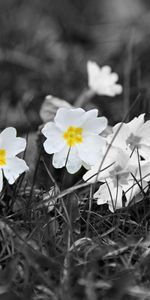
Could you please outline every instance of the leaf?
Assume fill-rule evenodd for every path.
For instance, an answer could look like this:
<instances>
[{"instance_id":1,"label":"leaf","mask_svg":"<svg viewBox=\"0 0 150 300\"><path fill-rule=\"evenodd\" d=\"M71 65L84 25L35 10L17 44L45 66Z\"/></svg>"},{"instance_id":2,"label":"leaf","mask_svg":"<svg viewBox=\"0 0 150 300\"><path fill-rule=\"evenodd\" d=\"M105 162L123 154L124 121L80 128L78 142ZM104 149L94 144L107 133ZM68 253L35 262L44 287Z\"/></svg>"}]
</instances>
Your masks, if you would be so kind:
<instances>
[{"instance_id":1,"label":"leaf","mask_svg":"<svg viewBox=\"0 0 150 300\"><path fill-rule=\"evenodd\" d=\"M64 204L65 208L64 212L64 216L67 220L68 218L68 222L64 222L63 225L63 234L64 240L66 240L67 242L68 236L68 231L74 232L79 234L80 232L80 225L78 221L80 217L80 213L78 203L78 199L75 193L73 195L73 193L66 198L68 199L65 199ZM68 216L65 215L67 214Z\"/></svg>"},{"instance_id":2,"label":"leaf","mask_svg":"<svg viewBox=\"0 0 150 300\"><path fill-rule=\"evenodd\" d=\"M75 228L75 223L79 220L80 216L80 213L79 208L77 195L74 193L75 194L71 194L68 201L67 202L67 207L69 214L70 219L72 227L73 227L74 230Z\"/></svg>"}]
</instances>

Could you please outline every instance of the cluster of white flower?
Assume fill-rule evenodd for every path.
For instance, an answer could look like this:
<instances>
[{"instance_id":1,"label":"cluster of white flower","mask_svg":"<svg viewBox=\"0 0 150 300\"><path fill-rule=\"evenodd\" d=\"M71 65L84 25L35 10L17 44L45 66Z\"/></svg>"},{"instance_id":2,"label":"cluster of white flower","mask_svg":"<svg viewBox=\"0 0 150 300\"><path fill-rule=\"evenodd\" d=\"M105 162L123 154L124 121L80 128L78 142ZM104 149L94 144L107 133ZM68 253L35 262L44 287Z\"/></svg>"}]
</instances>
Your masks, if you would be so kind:
<instances>
[{"instance_id":1,"label":"cluster of white flower","mask_svg":"<svg viewBox=\"0 0 150 300\"><path fill-rule=\"evenodd\" d=\"M141 192L146 192L148 188L148 183L150 180L150 140L148 132L150 132L150 121L144 122L144 114L142 114L138 117L134 118L131 122L127 123L120 123L116 124L113 128L113 132L106 137L108 150L106 157L98 161L84 176L84 180L88 181L92 183L97 180L104 183L100 187L98 191L94 194L94 198L97 199L98 204L108 203L110 211L114 211L118 208L122 208L123 202L122 204L123 193L125 197L125 205L128 205L134 197Z\"/></svg>"},{"instance_id":2,"label":"cluster of white flower","mask_svg":"<svg viewBox=\"0 0 150 300\"><path fill-rule=\"evenodd\" d=\"M80 108L58 108L54 122L48 122L44 127L42 131L46 138L44 144L44 148L46 152L53 155L53 166L56 168L66 167L68 172L72 174L76 172L83 166L88 170L82 178L92 184L97 181L101 182L99 190L93 195L98 204L108 203L110 211L113 211L129 204L136 194L147 192L148 186L148 181L150 181L150 140L149 135L150 125L150 121L144 122L144 114L140 115L128 123L121 123L117 124L112 128L112 132L106 137L99 135L107 128L107 119L104 117L98 117L98 112L96 109L86 112ZM101 95L114 96L122 92L122 86L116 83L118 79L117 73L111 73L111 68L107 66L101 68L94 62L89 61L87 65L88 77L88 84L90 89L95 93ZM125 200L122 203L123 195Z\"/></svg>"},{"instance_id":3,"label":"cluster of white flower","mask_svg":"<svg viewBox=\"0 0 150 300\"><path fill-rule=\"evenodd\" d=\"M127 123L118 123L112 128L112 132L107 135L100 135L107 127L107 119L104 117L98 117L98 109L93 109L87 112L81 108L74 108L68 105L63 105L65 106L58 109L53 121L47 122L43 127L42 132L46 139L43 145L46 152L53 155L52 165L56 168L60 168L65 167L69 173L73 174L80 170L82 166L88 170L82 178L90 183L100 182L100 186L94 197L98 204L108 203L109 209L113 212L124 205L128 205L136 194L147 192L150 176L150 121L144 122L144 113ZM2 190L3 184L3 174L10 184L13 184L20 174L28 170L28 167L23 159L16 157L16 155L25 150L26 144L25 139L16 137L16 128L8 127L0 135L0 191ZM87 67L89 88L95 93L102 95L113 96L122 93L122 86L116 83L119 76L115 73L111 73L111 68L107 66L100 68L95 62L88 62Z\"/></svg>"},{"instance_id":4,"label":"cluster of white flower","mask_svg":"<svg viewBox=\"0 0 150 300\"><path fill-rule=\"evenodd\" d=\"M53 160L53 166L56 168L60 168L66 166L68 172L73 173L77 172L81 168L82 164L86 169L90 169L96 162L99 156L99 153L103 154L104 149L106 145L106 140L98 135L107 127L107 121L105 117L97 118L98 112L96 109L86 112L81 108L75 109L68 103L65 101L61 101L62 108L58 109L54 122L47 122L42 131L47 139L44 143L45 151L50 154L54 153ZM29 169L24 160L15 156L26 149L26 140L22 138L16 137L16 129L10 126L0 133L0 191L2 191L3 185L3 176L6 178L9 184L13 184L15 181L21 174ZM101 69L94 63L88 61L88 66L89 86L95 93L112 95L119 92L119 85L115 84L118 79L117 74L113 73L111 75L111 70L108 66ZM40 115L45 122L50 118L52 111L54 115L55 106L60 106L60 99L55 98L53 102L53 97L47 98L47 102L50 101L54 109L46 114L45 109L45 105Z\"/></svg>"}]
</instances>

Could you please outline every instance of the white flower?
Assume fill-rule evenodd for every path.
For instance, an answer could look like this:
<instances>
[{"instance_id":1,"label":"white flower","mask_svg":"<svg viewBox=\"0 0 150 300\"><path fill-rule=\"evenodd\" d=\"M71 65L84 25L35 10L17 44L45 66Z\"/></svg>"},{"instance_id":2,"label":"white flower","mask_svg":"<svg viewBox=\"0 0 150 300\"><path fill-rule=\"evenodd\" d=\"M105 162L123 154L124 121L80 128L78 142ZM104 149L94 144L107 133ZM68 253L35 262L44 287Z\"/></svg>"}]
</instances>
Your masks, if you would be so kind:
<instances>
[{"instance_id":1,"label":"white flower","mask_svg":"<svg viewBox=\"0 0 150 300\"><path fill-rule=\"evenodd\" d=\"M121 149L115 147L111 147L107 154L105 159L103 161L103 157L97 161L95 165L91 167L92 168L88 171L86 173L83 177L84 181L89 181L87 182L93 183L97 180L103 182L104 180L105 179L109 177L110 172L111 172L116 169L119 164L123 169L125 167L127 162L129 158L129 155Z\"/></svg>"},{"instance_id":2,"label":"white flower","mask_svg":"<svg viewBox=\"0 0 150 300\"><path fill-rule=\"evenodd\" d=\"M24 138L16 137L16 129L12 127L7 128L1 132L0 137L0 191L2 190L3 186L3 174L7 180L8 180L9 184L13 184L20 174L24 173L23 172L28 170L28 167L23 159L16 157L16 155L25 150L26 145L26 141Z\"/></svg>"},{"instance_id":3,"label":"white flower","mask_svg":"<svg viewBox=\"0 0 150 300\"><path fill-rule=\"evenodd\" d=\"M98 163L93 167L84 175L83 179L88 181L92 183L97 177L97 181L104 182L100 187L98 191L94 194L94 198L97 199L97 204L101 204L108 203L110 211L114 211L117 209L122 207L122 203L123 191L126 198L126 206L130 203L134 196L140 193L142 188L145 192L148 187L147 183L150 179L150 162L140 161L140 165L139 167L138 159L134 153L131 158L128 153L119 148L111 147L107 155L103 165L101 171L96 175L99 170L100 163Z\"/></svg>"},{"instance_id":4,"label":"white flower","mask_svg":"<svg viewBox=\"0 0 150 300\"><path fill-rule=\"evenodd\" d=\"M104 95L112 97L114 96L122 93L122 87L121 85L116 83L118 80L118 75L115 73L111 73L111 69L110 66L104 66L100 68L95 62L89 61L87 62L88 82L89 88L99 95Z\"/></svg>"},{"instance_id":5,"label":"white flower","mask_svg":"<svg viewBox=\"0 0 150 300\"><path fill-rule=\"evenodd\" d=\"M148 121L144 123L144 115L146 114L141 114L128 123L120 123L116 124L113 128L113 133L109 135L108 135L107 139L108 143L112 144L113 146L118 147L124 150L132 152L134 149L138 147L139 153L144 159L150 160L150 121ZM116 135L114 141L112 142L114 135Z\"/></svg>"},{"instance_id":6,"label":"white flower","mask_svg":"<svg viewBox=\"0 0 150 300\"><path fill-rule=\"evenodd\" d=\"M61 168L66 166L68 172L72 174L76 172L80 169L82 165L87 169L94 165L97 160L102 154L104 150L106 143L105 139L98 135L107 127L107 119L104 117L97 117L98 113L98 109L94 109L87 112L80 108L70 109L64 108L60 108L57 112L53 122L47 123L42 130L42 132L47 139L44 143L44 147L45 151L49 154L54 154L53 159L53 166L56 168Z\"/></svg>"}]
</instances>

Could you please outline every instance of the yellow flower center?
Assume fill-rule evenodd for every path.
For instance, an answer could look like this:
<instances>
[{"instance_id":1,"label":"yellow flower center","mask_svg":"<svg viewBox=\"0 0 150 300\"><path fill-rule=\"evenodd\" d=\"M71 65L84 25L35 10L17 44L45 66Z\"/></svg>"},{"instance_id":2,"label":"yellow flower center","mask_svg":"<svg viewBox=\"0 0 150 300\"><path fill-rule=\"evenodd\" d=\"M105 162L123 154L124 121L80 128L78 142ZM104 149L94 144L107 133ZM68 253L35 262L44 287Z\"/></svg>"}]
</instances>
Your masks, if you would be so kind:
<instances>
[{"instance_id":1,"label":"yellow flower center","mask_svg":"<svg viewBox=\"0 0 150 300\"><path fill-rule=\"evenodd\" d=\"M6 164L6 150L4 149L0 149L0 166L5 166Z\"/></svg>"},{"instance_id":2,"label":"yellow flower center","mask_svg":"<svg viewBox=\"0 0 150 300\"><path fill-rule=\"evenodd\" d=\"M66 141L69 147L71 147L79 143L82 143L83 139L82 133L83 131L83 129L79 127L71 126L69 127L68 128L65 132L64 131L63 137Z\"/></svg>"}]
</instances>

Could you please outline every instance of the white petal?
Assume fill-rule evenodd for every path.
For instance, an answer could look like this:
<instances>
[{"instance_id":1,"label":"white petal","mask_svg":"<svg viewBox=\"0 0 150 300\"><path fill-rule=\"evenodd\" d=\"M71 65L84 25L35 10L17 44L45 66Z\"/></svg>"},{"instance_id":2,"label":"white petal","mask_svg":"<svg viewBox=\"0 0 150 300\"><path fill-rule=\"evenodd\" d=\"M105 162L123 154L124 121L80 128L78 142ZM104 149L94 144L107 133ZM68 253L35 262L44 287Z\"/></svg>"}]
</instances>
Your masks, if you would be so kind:
<instances>
[{"instance_id":1,"label":"white petal","mask_svg":"<svg viewBox=\"0 0 150 300\"><path fill-rule=\"evenodd\" d=\"M73 174L77 172L81 168L82 164L82 162L78 155L78 153L76 147L72 147L69 154L68 159L66 166L67 170L70 174Z\"/></svg>"},{"instance_id":2,"label":"white petal","mask_svg":"<svg viewBox=\"0 0 150 300\"><path fill-rule=\"evenodd\" d=\"M138 136L140 136L142 140L141 139L141 143L146 145L149 146L150 146L150 139L149 135L150 131L150 120L146 122L139 128L139 129L137 133L138 133Z\"/></svg>"},{"instance_id":3,"label":"white petal","mask_svg":"<svg viewBox=\"0 0 150 300\"><path fill-rule=\"evenodd\" d=\"M55 168L61 168L65 166L66 166L68 172L72 174L76 173L81 167L82 166L82 162L78 155L78 153L76 147L73 147L69 149L69 147L65 146L63 150L61 152L57 153L55 153L53 157L53 161L52 163Z\"/></svg>"},{"instance_id":4,"label":"white petal","mask_svg":"<svg viewBox=\"0 0 150 300\"><path fill-rule=\"evenodd\" d=\"M110 173L113 169L114 171L114 163L116 166L116 160L104 160L104 161L102 164L103 158L99 160L95 165L91 167L91 169L84 174L83 179L84 181L88 181L88 182L93 183L97 180L102 182L106 180L105 179L110 177Z\"/></svg>"},{"instance_id":5,"label":"white petal","mask_svg":"<svg viewBox=\"0 0 150 300\"><path fill-rule=\"evenodd\" d=\"M120 149L126 150L127 148L127 144L126 142L131 133L130 129L126 124L122 123L120 123L116 124L113 128L113 134L108 135L107 139L108 143L112 144L115 147L122 148Z\"/></svg>"},{"instance_id":6,"label":"white petal","mask_svg":"<svg viewBox=\"0 0 150 300\"><path fill-rule=\"evenodd\" d=\"M150 161L150 146L144 145L142 145L144 144L140 145L139 150L140 157L141 155L145 160Z\"/></svg>"},{"instance_id":7,"label":"white petal","mask_svg":"<svg viewBox=\"0 0 150 300\"><path fill-rule=\"evenodd\" d=\"M121 85L119 84L113 84L109 86L105 89L105 95L112 97L115 97L113 96L118 95L122 93L123 89Z\"/></svg>"},{"instance_id":8,"label":"white petal","mask_svg":"<svg viewBox=\"0 0 150 300\"><path fill-rule=\"evenodd\" d=\"M93 85L95 85L95 79L96 81L98 77L99 79L100 72L101 72L99 67L98 64L92 61L88 61L87 64L88 80L88 84L91 89L93 88Z\"/></svg>"},{"instance_id":9,"label":"white petal","mask_svg":"<svg viewBox=\"0 0 150 300\"><path fill-rule=\"evenodd\" d=\"M136 117L128 123L126 124L129 126L130 130L133 134L136 134L136 131L138 134L137 130L138 131L144 123L144 118L145 114L146 113L142 114L137 117Z\"/></svg>"},{"instance_id":10,"label":"white petal","mask_svg":"<svg viewBox=\"0 0 150 300\"><path fill-rule=\"evenodd\" d=\"M101 69L102 72L107 75L111 74L111 67L107 65L106 66L102 66Z\"/></svg>"},{"instance_id":11,"label":"white petal","mask_svg":"<svg viewBox=\"0 0 150 300\"><path fill-rule=\"evenodd\" d=\"M26 140L24 138L16 137L17 131L16 133L16 129L12 127L9 127L7 128L1 132L0 137L0 148L6 149L7 157L12 157L25 150L26 146Z\"/></svg>"},{"instance_id":12,"label":"white petal","mask_svg":"<svg viewBox=\"0 0 150 300\"><path fill-rule=\"evenodd\" d=\"M110 74L108 76L108 73L110 73L111 69L109 66L105 66L101 68L94 62L90 61L87 63L88 79L88 84L90 88L91 89L96 93L100 95L105 95L105 91L108 85L108 82ZM104 72L103 70L104 68Z\"/></svg>"},{"instance_id":13,"label":"white petal","mask_svg":"<svg viewBox=\"0 0 150 300\"><path fill-rule=\"evenodd\" d=\"M6 140L12 137L15 138L17 134L17 132L15 128L13 127L8 127L6 128L1 132L0 136L3 140L7 139Z\"/></svg>"},{"instance_id":14,"label":"white petal","mask_svg":"<svg viewBox=\"0 0 150 300\"><path fill-rule=\"evenodd\" d=\"M63 132L58 128L57 128L54 122L49 122L45 124L41 131L46 138L50 138L53 134L54 136L57 135L55 136L59 135L58 136Z\"/></svg>"},{"instance_id":15,"label":"white petal","mask_svg":"<svg viewBox=\"0 0 150 300\"><path fill-rule=\"evenodd\" d=\"M112 74L111 72L111 80L112 84L113 84L118 81L119 77L117 73L113 72Z\"/></svg>"},{"instance_id":16,"label":"white petal","mask_svg":"<svg viewBox=\"0 0 150 300\"><path fill-rule=\"evenodd\" d=\"M139 180L142 179L139 177L143 177L141 178L148 182L149 180L150 182L150 162L144 161L140 161L140 166L136 166L138 167L133 171L132 172L138 181Z\"/></svg>"},{"instance_id":17,"label":"white petal","mask_svg":"<svg viewBox=\"0 0 150 300\"><path fill-rule=\"evenodd\" d=\"M85 111L83 109L79 108L72 109L60 108L58 110L54 119L55 123L58 128L63 131L67 129L70 126L74 126L78 127L83 123Z\"/></svg>"},{"instance_id":18,"label":"white petal","mask_svg":"<svg viewBox=\"0 0 150 300\"><path fill-rule=\"evenodd\" d=\"M63 138L63 134L60 129L56 127L56 125L52 122L50 122L46 124L42 130L42 132L47 138L43 145L45 150L48 154L53 154L51 153L59 152L65 145L65 140Z\"/></svg>"},{"instance_id":19,"label":"white petal","mask_svg":"<svg viewBox=\"0 0 150 300\"><path fill-rule=\"evenodd\" d=\"M123 169L127 169L128 163L129 165L130 157L130 153L127 152L129 151L125 151L119 148L115 148L114 151L115 152L116 150L116 163L117 167L118 165ZM115 153L114 154L115 156Z\"/></svg>"},{"instance_id":20,"label":"white petal","mask_svg":"<svg viewBox=\"0 0 150 300\"><path fill-rule=\"evenodd\" d=\"M91 169L84 174L83 179L85 181L89 181L87 182L93 183L95 182L97 178L97 174L99 170L100 166L100 163L97 163L97 164L91 167Z\"/></svg>"},{"instance_id":21,"label":"white petal","mask_svg":"<svg viewBox=\"0 0 150 300\"><path fill-rule=\"evenodd\" d=\"M56 153L61 151L61 149L63 149L65 143L58 142L60 141L56 139L50 140L52 139L47 139L43 144L44 150L45 148L46 153L51 154Z\"/></svg>"},{"instance_id":22,"label":"white petal","mask_svg":"<svg viewBox=\"0 0 150 300\"><path fill-rule=\"evenodd\" d=\"M14 157L12 158L7 159L7 165L4 167L3 168L4 175L8 181L10 183L8 184L13 184L18 177L24 172L30 169L28 167L24 160L21 159L17 157Z\"/></svg>"},{"instance_id":23,"label":"white petal","mask_svg":"<svg viewBox=\"0 0 150 300\"><path fill-rule=\"evenodd\" d=\"M83 142L79 144L77 144L77 147L80 159L84 161L85 163L89 165L93 165L97 162L98 158L100 159L105 148L106 144L106 142L104 138L97 135L87 135L83 137Z\"/></svg>"},{"instance_id":24,"label":"white petal","mask_svg":"<svg viewBox=\"0 0 150 300\"><path fill-rule=\"evenodd\" d=\"M129 155L121 149L115 147L111 147L108 152L104 160L103 157L97 161L95 165L83 176L83 179L89 182L93 182L94 183L96 179L96 177L98 181L103 181L108 178L110 178L111 173L114 169L115 171L116 166L120 166L123 170L125 167L129 159ZM99 172L98 177L97 175L98 171Z\"/></svg>"},{"instance_id":25,"label":"white petal","mask_svg":"<svg viewBox=\"0 0 150 300\"><path fill-rule=\"evenodd\" d=\"M2 191L3 185L3 178L2 169L0 169L0 193Z\"/></svg>"},{"instance_id":26,"label":"white petal","mask_svg":"<svg viewBox=\"0 0 150 300\"><path fill-rule=\"evenodd\" d=\"M67 157L69 152L69 148L68 146L64 146L64 147L60 152L56 153L54 153L52 163L55 168L61 168L65 166L66 165Z\"/></svg>"},{"instance_id":27,"label":"white petal","mask_svg":"<svg viewBox=\"0 0 150 300\"><path fill-rule=\"evenodd\" d=\"M94 194L94 198L97 199L97 204L100 205L106 203L108 203L109 207L109 209L113 212L117 209L122 207L122 190L121 186L114 186L113 182L111 180L107 185L106 183L101 186L100 187L98 191Z\"/></svg>"},{"instance_id":28,"label":"white petal","mask_svg":"<svg viewBox=\"0 0 150 300\"><path fill-rule=\"evenodd\" d=\"M111 143L111 140L113 136L117 133L117 137L116 135L114 142L113 140L113 145L117 147L125 148L126 146L126 142L129 137L131 134L139 136L140 129L144 122L144 115L146 114L142 114L138 117L135 117L133 120L128 123L120 123L116 124L113 128L113 134L109 135L108 138L108 142Z\"/></svg>"},{"instance_id":29,"label":"white petal","mask_svg":"<svg viewBox=\"0 0 150 300\"><path fill-rule=\"evenodd\" d=\"M91 166L87 164L83 161L82 162L83 167L87 170L90 170L91 168Z\"/></svg>"},{"instance_id":30,"label":"white petal","mask_svg":"<svg viewBox=\"0 0 150 300\"><path fill-rule=\"evenodd\" d=\"M96 134L100 134L105 128L106 130L107 124L108 123L106 118L104 117L100 117L98 118L89 119L81 126L83 127L85 131Z\"/></svg>"},{"instance_id":31,"label":"white petal","mask_svg":"<svg viewBox=\"0 0 150 300\"><path fill-rule=\"evenodd\" d=\"M141 190L139 186L136 182L135 180L130 180L128 183L128 185L122 185L122 187L125 193L125 196L127 200L127 206L130 203L133 198L141 192ZM139 183L142 189L146 192L148 188L147 183L146 181L142 180L142 185L140 181Z\"/></svg>"},{"instance_id":32,"label":"white petal","mask_svg":"<svg viewBox=\"0 0 150 300\"><path fill-rule=\"evenodd\" d=\"M88 120L97 118L98 114L98 109L92 109L90 110L85 112L84 117L84 122L88 121Z\"/></svg>"},{"instance_id":33,"label":"white petal","mask_svg":"<svg viewBox=\"0 0 150 300\"><path fill-rule=\"evenodd\" d=\"M125 193L125 196L127 200L127 206L131 200L132 200L134 196L140 192L140 188L139 187L134 180L130 180L128 183L128 185L122 185L122 187Z\"/></svg>"}]
</instances>

